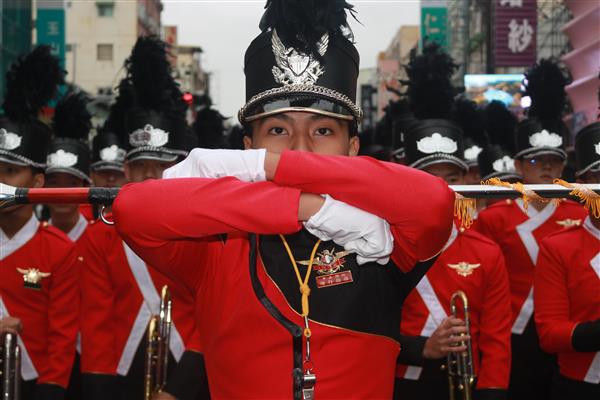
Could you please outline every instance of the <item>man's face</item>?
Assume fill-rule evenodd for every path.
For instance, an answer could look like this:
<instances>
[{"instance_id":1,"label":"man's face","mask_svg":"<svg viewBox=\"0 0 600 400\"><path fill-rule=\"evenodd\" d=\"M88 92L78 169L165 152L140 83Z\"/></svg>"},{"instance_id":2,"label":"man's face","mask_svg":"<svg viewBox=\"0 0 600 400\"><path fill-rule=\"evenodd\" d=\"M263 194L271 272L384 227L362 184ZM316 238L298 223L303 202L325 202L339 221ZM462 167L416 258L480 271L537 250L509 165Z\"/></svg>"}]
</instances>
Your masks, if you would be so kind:
<instances>
[{"instance_id":1,"label":"man's face","mask_svg":"<svg viewBox=\"0 0 600 400\"><path fill-rule=\"evenodd\" d=\"M124 163L124 170L127 181L132 182L141 182L150 179L161 179L164 170L175 164L177 162L170 162L154 160L140 159Z\"/></svg>"},{"instance_id":2,"label":"man's face","mask_svg":"<svg viewBox=\"0 0 600 400\"><path fill-rule=\"evenodd\" d=\"M116 187L120 187L125 184L127 180L123 171L113 170L100 170L98 171L92 171L91 174L92 181L94 182L94 186L99 187L109 187L107 188Z\"/></svg>"},{"instance_id":3,"label":"man's face","mask_svg":"<svg viewBox=\"0 0 600 400\"><path fill-rule=\"evenodd\" d=\"M463 169L454 164L443 162L445 163L434 164L423 168L424 171L443 179L448 185L458 185L465 184L465 173Z\"/></svg>"},{"instance_id":4,"label":"man's face","mask_svg":"<svg viewBox=\"0 0 600 400\"><path fill-rule=\"evenodd\" d=\"M561 177L565 164L564 160L560 157L556 155L544 154L528 158L522 158L515 160L515 167L517 171L523 178L523 182L527 184L551 184L554 179Z\"/></svg>"},{"instance_id":5,"label":"man's face","mask_svg":"<svg viewBox=\"0 0 600 400\"><path fill-rule=\"evenodd\" d=\"M56 172L46 175L44 186L50 188L82 187L87 186L84 180L68 173ZM79 209L79 204L52 204L48 206L52 213L66 214L77 213Z\"/></svg>"},{"instance_id":6,"label":"man's face","mask_svg":"<svg viewBox=\"0 0 600 400\"><path fill-rule=\"evenodd\" d=\"M348 155L353 156L358 154L359 146L358 136L350 137L349 127L346 121L306 112L289 112L275 115L252 122L252 137L244 136L244 144L246 149L252 148L256 149L263 148L270 152L281 153L285 150L298 150L330 155Z\"/></svg>"},{"instance_id":7,"label":"man's face","mask_svg":"<svg viewBox=\"0 0 600 400\"><path fill-rule=\"evenodd\" d=\"M44 173L36 173L30 166L20 166L13 164L0 161L0 182L14 187L37 188L44 186ZM9 213L26 205L21 206L16 206L0 209L0 213Z\"/></svg>"}]
</instances>

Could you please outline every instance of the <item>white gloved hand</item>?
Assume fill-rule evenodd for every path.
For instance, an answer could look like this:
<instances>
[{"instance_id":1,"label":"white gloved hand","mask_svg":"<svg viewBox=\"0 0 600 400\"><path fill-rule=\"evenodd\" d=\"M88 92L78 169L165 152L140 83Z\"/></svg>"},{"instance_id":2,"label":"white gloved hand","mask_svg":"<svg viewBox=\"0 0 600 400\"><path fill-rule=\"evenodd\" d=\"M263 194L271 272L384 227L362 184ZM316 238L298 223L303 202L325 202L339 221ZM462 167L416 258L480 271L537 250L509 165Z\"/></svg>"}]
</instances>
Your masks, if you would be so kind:
<instances>
[{"instance_id":1,"label":"white gloved hand","mask_svg":"<svg viewBox=\"0 0 600 400\"><path fill-rule=\"evenodd\" d=\"M173 166L167 169L163 173L163 179L196 177L211 178L219 178L227 176L232 176L246 182L266 181L266 176L264 165L266 149L237 150L217 149L210 149L194 148L184 160Z\"/></svg>"},{"instance_id":2,"label":"white gloved hand","mask_svg":"<svg viewBox=\"0 0 600 400\"><path fill-rule=\"evenodd\" d=\"M360 266L365 263L375 261L382 265L386 265L393 248L393 239L388 222L379 217L335 199L326 194L324 203L319 211L304 223L305 228L313 235L324 241L332 240L346 250L357 254L357 262Z\"/></svg>"}]
</instances>

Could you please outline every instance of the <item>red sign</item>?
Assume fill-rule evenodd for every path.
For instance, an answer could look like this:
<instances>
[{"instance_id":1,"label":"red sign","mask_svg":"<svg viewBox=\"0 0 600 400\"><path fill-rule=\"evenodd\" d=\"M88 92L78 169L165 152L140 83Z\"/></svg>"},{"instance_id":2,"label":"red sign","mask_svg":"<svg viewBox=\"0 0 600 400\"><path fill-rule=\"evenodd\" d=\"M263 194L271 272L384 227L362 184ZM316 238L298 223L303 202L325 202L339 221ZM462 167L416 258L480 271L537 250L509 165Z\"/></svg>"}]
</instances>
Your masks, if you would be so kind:
<instances>
[{"instance_id":1,"label":"red sign","mask_svg":"<svg viewBox=\"0 0 600 400\"><path fill-rule=\"evenodd\" d=\"M527 66L535 63L536 59L537 35L537 7L536 0L495 0L495 66Z\"/></svg>"}]
</instances>

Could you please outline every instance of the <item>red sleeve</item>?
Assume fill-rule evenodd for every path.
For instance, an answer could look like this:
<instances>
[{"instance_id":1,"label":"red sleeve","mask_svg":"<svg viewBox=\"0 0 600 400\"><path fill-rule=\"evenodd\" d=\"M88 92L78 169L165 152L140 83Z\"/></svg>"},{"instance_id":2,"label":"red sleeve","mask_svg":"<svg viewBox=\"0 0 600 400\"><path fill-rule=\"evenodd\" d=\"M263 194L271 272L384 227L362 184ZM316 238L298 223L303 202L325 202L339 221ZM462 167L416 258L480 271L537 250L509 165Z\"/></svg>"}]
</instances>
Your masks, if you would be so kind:
<instances>
[{"instance_id":1,"label":"red sleeve","mask_svg":"<svg viewBox=\"0 0 600 400\"><path fill-rule=\"evenodd\" d=\"M541 246L535 271L534 286L534 305L535 311L534 315L541 346L543 350L550 353L573 352L571 338L572 333L577 323L569 320L569 301L566 280L565 268L567 267L557 255L553 254L551 242L543 240Z\"/></svg>"},{"instance_id":2,"label":"red sleeve","mask_svg":"<svg viewBox=\"0 0 600 400\"><path fill-rule=\"evenodd\" d=\"M281 155L274 179L275 183L284 186L297 188L303 191L318 194L328 194L337 199L376 215L388 221L392 227L395 240L395 248L393 256L398 265L412 268L416 261L429 259L440 251L450 235L453 218L453 207L455 195L443 180L421 171L394 163L382 162L369 157L328 156L306 152L286 151Z\"/></svg>"},{"instance_id":3,"label":"red sleeve","mask_svg":"<svg viewBox=\"0 0 600 400\"><path fill-rule=\"evenodd\" d=\"M56 384L66 388L69 381L75 355L76 340L79 324L80 289L78 284L80 265L76 255L75 246L72 244L66 255L58 260L58 265L53 271L52 285L49 290L48 331L48 365L40 373L37 383Z\"/></svg>"},{"instance_id":4,"label":"red sleeve","mask_svg":"<svg viewBox=\"0 0 600 400\"><path fill-rule=\"evenodd\" d=\"M103 253L110 250L101 248L99 241L103 236L102 232L98 232L97 236L93 236L94 226L88 228L79 242L84 260L81 276L82 297L81 318L82 349L81 360L81 368L83 373L116 374L117 356L115 349L115 344L113 320L112 314L114 309L113 289Z\"/></svg>"},{"instance_id":5,"label":"red sleeve","mask_svg":"<svg viewBox=\"0 0 600 400\"><path fill-rule=\"evenodd\" d=\"M262 234L291 233L299 231L298 213L300 190L282 187L270 182L247 183L231 177L217 179L196 178L161 180L151 180L141 183L127 185L122 188L113 205L113 214L118 232L131 248L149 264L169 275L185 276L185 271L190 268L190 260L205 260L207 247L220 241L213 235L237 232L248 232Z\"/></svg>"},{"instance_id":6,"label":"red sleeve","mask_svg":"<svg viewBox=\"0 0 600 400\"><path fill-rule=\"evenodd\" d=\"M494 245L496 255L492 260L493 268L490 269L490 274L485 277L485 286L482 297L483 301L480 318L479 348L481 355L480 368L477 385L477 389L495 388L508 389L511 361L511 319L510 296L508 277L503 256L499 248Z\"/></svg>"}]
</instances>

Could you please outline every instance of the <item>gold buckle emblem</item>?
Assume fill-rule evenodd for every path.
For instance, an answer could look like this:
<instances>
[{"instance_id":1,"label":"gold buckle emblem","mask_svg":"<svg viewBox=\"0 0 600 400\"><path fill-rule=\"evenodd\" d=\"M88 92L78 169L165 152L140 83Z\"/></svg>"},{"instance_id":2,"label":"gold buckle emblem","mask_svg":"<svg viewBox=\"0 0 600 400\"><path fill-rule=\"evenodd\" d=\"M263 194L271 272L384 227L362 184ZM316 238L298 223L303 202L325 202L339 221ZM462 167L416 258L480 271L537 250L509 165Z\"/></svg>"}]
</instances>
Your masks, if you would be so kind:
<instances>
[{"instance_id":1,"label":"gold buckle emblem","mask_svg":"<svg viewBox=\"0 0 600 400\"><path fill-rule=\"evenodd\" d=\"M22 274L24 282L24 287L39 290L41 289L41 282L43 278L49 277L52 273L42 272L36 268L32 268L26 269L16 268L18 272Z\"/></svg>"},{"instance_id":2,"label":"gold buckle emblem","mask_svg":"<svg viewBox=\"0 0 600 400\"><path fill-rule=\"evenodd\" d=\"M458 274L459 275L464 277L468 276L472 274L473 270L480 267L480 264L471 264L465 261L454 264L447 264L450 268L454 269Z\"/></svg>"},{"instance_id":3,"label":"gold buckle emblem","mask_svg":"<svg viewBox=\"0 0 600 400\"><path fill-rule=\"evenodd\" d=\"M345 262L345 257L351 252L347 251L334 252L336 251L333 247L331 250L324 250L318 253L316 258L313 263L313 268L318 274L323 275L327 275L332 274L337 272L344 266ZM301 261L296 262L303 265L309 265L309 260L305 260Z\"/></svg>"},{"instance_id":4,"label":"gold buckle emblem","mask_svg":"<svg viewBox=\"0 0 600 400\"><path fill-rule=\"evenodd\" d=\"M581 219L571 219L567 218L567 219L556 221L557 224L563 226L563 227L567 227L580 226L581 224Z\"/></svg>"}]
</instances>

